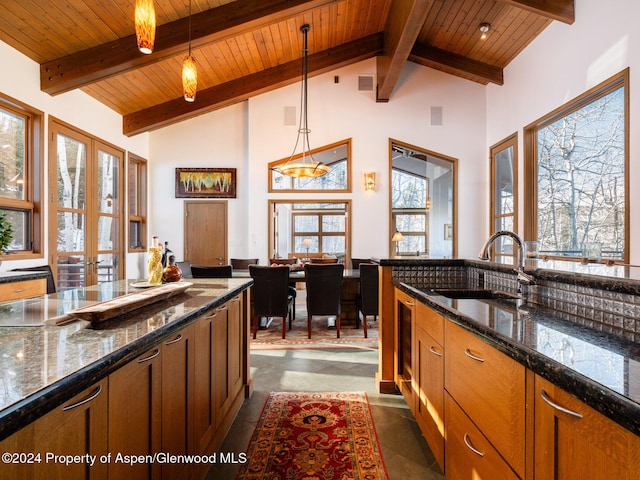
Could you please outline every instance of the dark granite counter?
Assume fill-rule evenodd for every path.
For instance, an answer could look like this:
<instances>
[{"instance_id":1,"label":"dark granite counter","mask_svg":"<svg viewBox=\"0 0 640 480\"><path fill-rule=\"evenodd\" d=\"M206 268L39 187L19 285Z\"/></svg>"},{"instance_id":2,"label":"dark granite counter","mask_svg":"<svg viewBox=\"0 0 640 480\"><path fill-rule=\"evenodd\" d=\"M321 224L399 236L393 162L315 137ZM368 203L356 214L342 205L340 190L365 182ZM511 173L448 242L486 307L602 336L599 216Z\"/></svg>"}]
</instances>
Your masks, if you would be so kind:
<instances>
[{"instance_id":1,"label":"dark granite counter","mask_svg":"<svg viewBox=\"0 0 640 480\"><path fill-rule=\"evenodd\" d=\"M94 326L88 322L80 320L61 326L55 325L55 319L63 316L70 310L104 301L139 290L130 286L131 281L121 281L61 292L36 298L0 303L0 316L6 324L19 326L0 326L0 440L68 400L192 322L209 309L223 304L251 286L253 279L188 279L193 285L183 293Z\"/></svg>"},{"instance_id":2,"label":"dark granite counter","mask_svg":"<svg viewBox=\"0 0 640 480\"><path fill-rule=\"evenodd\" d=\"M436 294L423 287L417 288L407 283L395 282L399 288L483 339L494 347L508 355L534 372L574 395L588 405L634 433L640 436L640 345L604 333L567 320L565 314L562 319L551 309L527 303L519 307L514 301L496 300L450 299Z\"/></svg>"},{"instance_id":3,"label":"dark granite counter","mask_svg":"<svg viewBox=\"0 0 640 480\"><path fill-rule=\"evenodd\" d=\"M0 284L9 283L19 281L36 279L48 277L48 272L40 271L20 271L14 272L10 271L8 272L0 272Z\"/></svg>"}]
</instances>

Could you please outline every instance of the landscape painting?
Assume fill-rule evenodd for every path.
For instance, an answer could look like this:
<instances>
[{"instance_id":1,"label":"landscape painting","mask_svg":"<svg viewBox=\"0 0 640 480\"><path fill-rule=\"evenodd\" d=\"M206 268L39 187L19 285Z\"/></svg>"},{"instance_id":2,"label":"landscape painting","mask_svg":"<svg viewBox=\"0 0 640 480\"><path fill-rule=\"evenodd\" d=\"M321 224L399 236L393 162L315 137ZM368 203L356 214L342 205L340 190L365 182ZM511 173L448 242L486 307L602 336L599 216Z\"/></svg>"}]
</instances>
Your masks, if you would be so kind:
<instances>
[{"instance_id":1,"label":"landscape painting","mask_svg":"<svg viewBox=\"0 0 640 480\"><path fill-rule=\"evenodd\" d=\"M176 198L236 198L236 168L176 168L175 185L175 194Z\"/></svg>"}]
</instances>

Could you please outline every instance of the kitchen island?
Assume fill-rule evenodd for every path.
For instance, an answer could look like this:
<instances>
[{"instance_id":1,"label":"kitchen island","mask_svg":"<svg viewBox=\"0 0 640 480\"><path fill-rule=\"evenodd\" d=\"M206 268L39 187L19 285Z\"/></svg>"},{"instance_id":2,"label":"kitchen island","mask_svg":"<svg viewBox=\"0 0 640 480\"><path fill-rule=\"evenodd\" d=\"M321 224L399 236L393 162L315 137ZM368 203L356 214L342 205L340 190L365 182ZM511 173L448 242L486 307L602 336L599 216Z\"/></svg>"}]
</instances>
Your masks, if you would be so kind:
<instances>
[{"instance_id":1,"label":"kitchen island","mask_svg":"<svg viewBox=\"0 0 640 480\"><path fill-rule=\"evenodd\" d=\"M158 452L210 454L219 446L243 401L252 392L249 368L249 289L252 279L189 279L190 286L185 292L103 322L69 319L70 311L141 291L125 280L0 304L4 326L0 327L0 359L3 373L0 394L0 444L3 452L57 453L61 455L104 454L146 454ZM49 478L55 478L57 472L76 479L91 474L100 478L117 478L120 474L140 478L201 478L206 472L208 465L165 465L158 462L135 466L97 465L85 470L43 464L27 465L12 462L3 466L3 473L15 467L15 478L31 478L40 471ZM72 436L82 437L80 443L67 443ZM84 414L72 418L76 409Z\"/></svg>"},{"instance_id":2,"label":"kitchen island","mask_svg":"<svg viewBox=\"0 0 640 480\"><path fill-rule=\"evenodd\" d=\"M471 260L381 260L382 303L379 384L388 388L387 374L403 395L448 479L469 478L473 471L483 478L594 478L633 478L640 465L640 361L638 311L640 287L635 270L623 267L585 266L570 272L551 271L544 262L531 262L526 271L535 277L535 284L522 288L512 267Z\"/></svg>"}]
</instances>

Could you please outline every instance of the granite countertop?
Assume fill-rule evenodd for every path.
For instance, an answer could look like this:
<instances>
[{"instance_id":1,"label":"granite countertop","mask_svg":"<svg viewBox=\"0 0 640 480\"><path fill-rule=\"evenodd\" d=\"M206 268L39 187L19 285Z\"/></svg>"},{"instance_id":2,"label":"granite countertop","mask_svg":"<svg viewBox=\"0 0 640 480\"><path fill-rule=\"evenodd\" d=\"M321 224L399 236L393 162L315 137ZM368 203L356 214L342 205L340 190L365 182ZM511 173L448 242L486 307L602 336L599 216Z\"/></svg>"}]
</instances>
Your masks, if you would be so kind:
<instances>
[{"instance_id":1,"label":"granite countertop","mask_svg":"<svg viewBox=\"0 0 640 480\"><path fill-rule=\"evenodd\" d=\"M502 300L451 299L398 281L397 286L410 295L443 314L447 318L469 330L545 379L564 389L604 415L636 434L640 436L640 345L617 338L559 318L553 310L526 303L518 308L514 301Z\"/></svg>"},{"instance_id":2,"label":"granite countertop","mask_svg":"<svg viewBox=\"0 0 640 480\"><path fill-rule=\"evenodd\" d=\"M7 272L0 272L0 284L33 279L46 278L50 275L45 271L9 271Z\"/></svg>"},{"instance_id":3,"label":"granite countertop","mask_svg":"<svg viewBox=\"0 0 640 480\"><path fill-rule=\"evenodd\" d=\"M225 303L252 285L252 279L187 279L193 284L183 293L94 326L90 322L79 320L60 326L55 325L55 319L74 309L104 301L141 290L131 287L132 280L125 280L66 291L29 299L0 303L0 317L7 323L26 326L0 326L0 440L58 406L195 320L207 310Z\"/></svg>"}]
</instances>

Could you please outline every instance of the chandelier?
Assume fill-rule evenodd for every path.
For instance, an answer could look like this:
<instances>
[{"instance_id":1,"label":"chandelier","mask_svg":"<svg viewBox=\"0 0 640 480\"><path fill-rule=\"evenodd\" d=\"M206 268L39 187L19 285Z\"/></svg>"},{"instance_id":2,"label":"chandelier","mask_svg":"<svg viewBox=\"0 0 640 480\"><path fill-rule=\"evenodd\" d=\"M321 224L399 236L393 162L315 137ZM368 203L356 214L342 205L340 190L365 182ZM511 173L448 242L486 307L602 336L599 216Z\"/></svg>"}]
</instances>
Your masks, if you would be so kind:
<instances>
[{"instance_id":1,"label":"chandelier","mask_svg":"<svg viewBox=\"0 0 640 480\"><path fill-rule=\"evenodd\" d=\"M303 55L301 97L301 106L299 127L296 142L291 156L287 162L277 167L276 170L284 175L297 178L303 177L308 178L319 177L326 174L331 170L328 166L320 162L316 162L312 157L308 135L310 131L308 127L307 110L307 88L308 66L308 42L307 38L310 26L306 24L300 28L303 35ZM296 150L301 142L302 152L300 155L296 155Z\"/></svg>"},{"instance_id":2,"label":"chandelier","mask_svg":"<svg viewBox=\"0 0 640 480\"><path fill-rule=\"evenodd\" d=\"M154 0L136 0L135 7L135 26L137 45L140 52L144 54L151 54L154 47L156 24L156 20L154 4Z\"/></svg>"}]
</instances>

